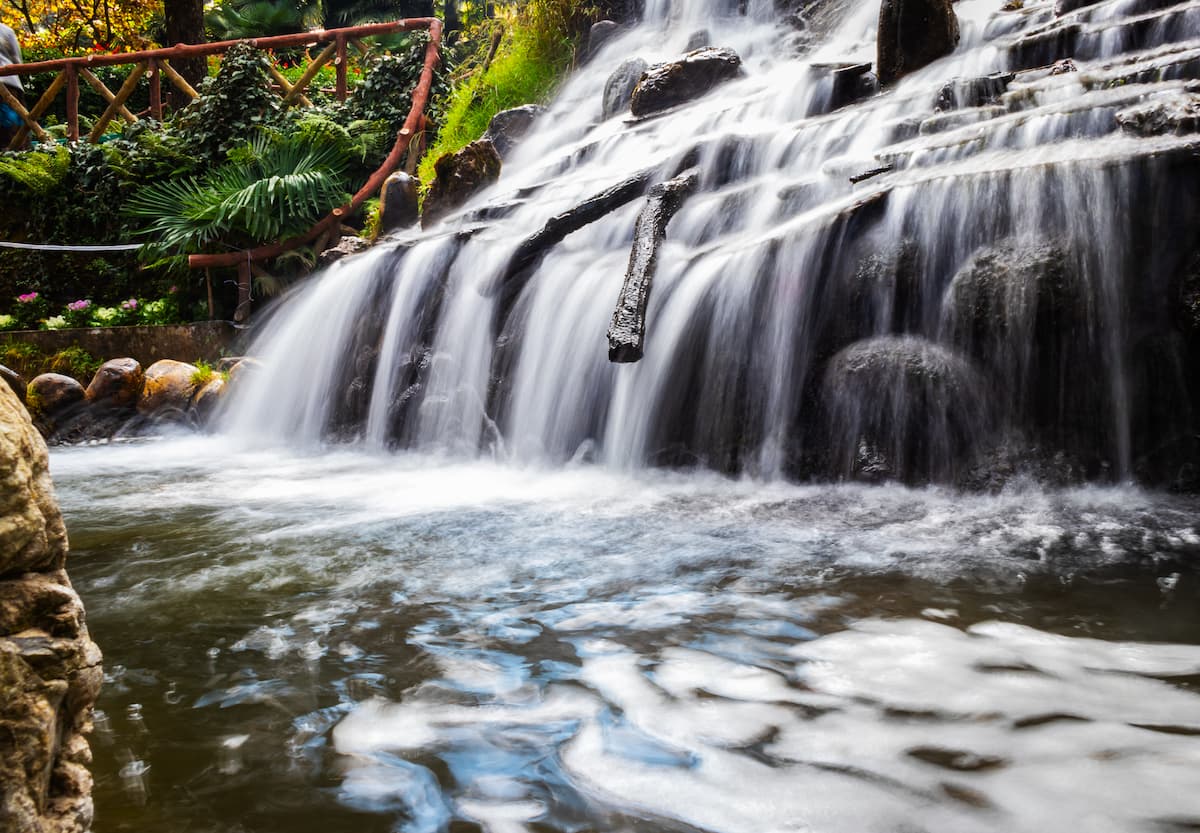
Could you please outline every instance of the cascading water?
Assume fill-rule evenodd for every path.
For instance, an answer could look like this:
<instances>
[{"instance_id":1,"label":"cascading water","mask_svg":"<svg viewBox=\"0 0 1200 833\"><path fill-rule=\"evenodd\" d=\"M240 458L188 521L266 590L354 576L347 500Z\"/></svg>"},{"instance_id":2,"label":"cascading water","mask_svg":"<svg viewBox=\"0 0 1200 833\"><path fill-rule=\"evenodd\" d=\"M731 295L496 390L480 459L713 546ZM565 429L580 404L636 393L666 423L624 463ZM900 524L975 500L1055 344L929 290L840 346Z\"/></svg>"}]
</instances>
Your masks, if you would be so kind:
<instances>
[{"instance_id":1,"label":"cascading water","mask_svg":"<svg viewBox=\"0 0 1200 833\"><path fill-rule=\"evenodd\" d=\"M252 348L274 368L236 402L226 424L234 434L303 443L358 436L367 444L560 462L585 451L614 466L691 463L764 476L861 476L874 471L906 479L951 479L1000 454L1059 456L1092 476L1178 478L1179 449L1195 444L1187 379L1163 374L1153 391L1136 385L1164 355L1179 368L1187 361L1169 320L1173 284L1195 242L1195 135L1132 136L1118 125L1118 112L1184 94L1200 66L1200 7L1168 0L1111 0L1059 15L1045 2L1003 13L984 0L956 4L963 35L956 53L908 77L886 93L832 111L835 70L874 58L876 4L865 2L824 14L828 32L802 37L779 21L771 2L752 3L743 12L719 1L649 4L645 21L578 69L491 189L439 227L332 270L297 294ZM496 287L517 243L584 199L647 167L663 180L688 162L698 165L702 186L671 223L651 297L645 359L635 366L609 366L603 337L624 273L637 206L631 203L569 236L529 272ZM712 41L741 53L745 74L696 102L645 120L601 116L604 82L623 57L675 58L702 25ZM848 350L877 370L867 382L836 357ZM1146 469L1163 447L1173 449L1175 469ZM1078 71L1036 69L1071 54ZM908 377L958 376L932 386L902 381ZM849 177L884 168L854 185ZM927 368L919 358L945 355Z\"/></svg>"}]
</instances>

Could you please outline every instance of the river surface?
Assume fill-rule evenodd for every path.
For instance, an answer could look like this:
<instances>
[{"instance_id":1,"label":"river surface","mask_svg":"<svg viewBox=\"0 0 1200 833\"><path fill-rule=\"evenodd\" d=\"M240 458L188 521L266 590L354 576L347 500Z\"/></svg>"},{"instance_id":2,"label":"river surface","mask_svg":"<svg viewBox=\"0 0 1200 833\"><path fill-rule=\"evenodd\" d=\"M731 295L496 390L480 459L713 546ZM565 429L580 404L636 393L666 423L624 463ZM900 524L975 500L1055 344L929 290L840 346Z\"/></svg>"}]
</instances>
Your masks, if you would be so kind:
<instances>
[{"instance_id":1,"label":"river surface","mask_svg":"<svg viewBox=\"0 0 1200 833\"><path fill-rule=\"evenodd\" d=\"M52 468L72 540L71 570L107 664L94 737L98 833L278 833L532 831L908 832L1180 831L1200 829L1200 506L1193 500L1116 487L1050 492L1031 486L980 497L941 489L764 483L692 472L617 473L589 464L544 469L405 454L232 449L224 438L181 438L134 444L53 450Z\"/></svg>"}]
</instances>

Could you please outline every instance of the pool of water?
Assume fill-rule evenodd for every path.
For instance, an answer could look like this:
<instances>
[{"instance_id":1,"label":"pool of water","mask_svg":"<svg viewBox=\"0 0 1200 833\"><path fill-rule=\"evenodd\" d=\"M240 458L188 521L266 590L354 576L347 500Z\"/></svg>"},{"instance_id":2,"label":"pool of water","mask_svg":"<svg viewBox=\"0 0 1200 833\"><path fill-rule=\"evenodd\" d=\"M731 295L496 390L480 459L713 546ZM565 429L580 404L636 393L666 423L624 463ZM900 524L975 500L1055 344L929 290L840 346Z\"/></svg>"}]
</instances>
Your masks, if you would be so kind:
<instances>
[{"instance_id":1,"label":"pool of water","mask_svg":"<svg viewBox=\"0 0 1200 833\"><path fill-rule=\"evenodd\" d=\"M1091 832L1200 830L1200 502L1117 487L1048 492L1030 485L994 495L962 495L943 489L771 484L673 472L620 473L586 465L549 470L405 455L233 449L220 437L53 450L52 468L72 539L70 569L107 662L95 734L96 832L340 833L671 831L863 833L1084 830Z\"/></svg>"}]
</instances>

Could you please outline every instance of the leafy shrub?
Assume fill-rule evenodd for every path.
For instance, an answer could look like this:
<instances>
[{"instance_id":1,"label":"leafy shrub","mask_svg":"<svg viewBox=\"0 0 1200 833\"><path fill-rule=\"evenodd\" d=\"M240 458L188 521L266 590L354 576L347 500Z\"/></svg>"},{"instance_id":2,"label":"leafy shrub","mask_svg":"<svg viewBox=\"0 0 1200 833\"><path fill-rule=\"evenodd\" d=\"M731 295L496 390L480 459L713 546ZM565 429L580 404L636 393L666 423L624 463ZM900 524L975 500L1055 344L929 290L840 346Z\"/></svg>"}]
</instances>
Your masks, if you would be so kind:
<instances>
[{"instance_id":1,"label":"leafy shrub","mask_svg":"<svg viewBox=\"0 0 1200 833\"><path fill-rule=\"evenodd\" d=\"M12 310L12 314L19 328L26 329L34 329L43 318L48 310L46 301L40 293L35 291L19 295L15 300L16 302Z\"/></svg>"},{"instance_id":2,"label":"leafy shrub","mask_svg":"<svg viewBox=\"0 0 1200 833\"><path fill-rule=\"evenodd\" d=\"M69 327L79 328L88 326L91 322L93 311L93 305L90 300L84 299L69 303L62 315Z\"/></svg>"},{"instance_id":3,"label":"leafy shrub","mask_svg":"<svg viewBox=\"0 0 1200 833\"><path fill-rule=\"evenodd\" d=\"M247 143L264 127L275 124L282 110L281 100L270 90L269 61L263 52L245 43L233 46L226 52L217 75L202 82L199 97L183 111L176 123L176 130L191 153L211 162L222 162L228 152Z\"/></svg>"}]
</instances>

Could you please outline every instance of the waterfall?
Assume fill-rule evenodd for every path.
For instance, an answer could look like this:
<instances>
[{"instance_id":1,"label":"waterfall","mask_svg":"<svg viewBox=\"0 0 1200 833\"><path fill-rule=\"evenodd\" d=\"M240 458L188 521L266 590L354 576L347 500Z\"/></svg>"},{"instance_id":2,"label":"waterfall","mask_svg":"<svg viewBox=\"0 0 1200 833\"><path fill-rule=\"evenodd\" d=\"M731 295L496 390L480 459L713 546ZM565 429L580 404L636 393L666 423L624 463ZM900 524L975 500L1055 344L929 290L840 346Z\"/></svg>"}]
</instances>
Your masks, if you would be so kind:
<instances>
[{"instance_id":1,"label":"waterfall","mask_svg":"<svg viewBox=\"0 0 1200 833\"><path fill-rule=\"evenodd\" d=\"M1127 114L1193 97L1200 66L1200 2L1031 0L1008 12L995 0L963 0L955 5L963 35L956 51L880 93L842 102L835 91L835 73L874 59L877 0L809 3L807 28L797 31L768 0L649 0L642 23L607 43L566 81L547 113L504 165L501 181L433 229L406 233L305 283L263 329L250 350L269 368L246 383L225 413L224 430L250 442L321 443L331 441L554 464L582 456L616 467L695 465L756 476L962 480L1006 461L1052 461L1092 478L1170 480L1195 445L1198 386L1169 304L1198 239L1200 169L1195 132L1126 129ZM568 236L513 286L498 286L515 247L554 216L645 169L662 181L694 161L702 182L669 226L650 299L645 358L633 365L609 364L604 335L625 274L639 203L631 203ZM686 105L652 118L602 117L604 83L621 60L636 56L652 63L678 57L699 28L742 57L743 75Z\"/></svg>"}]
</instances>

